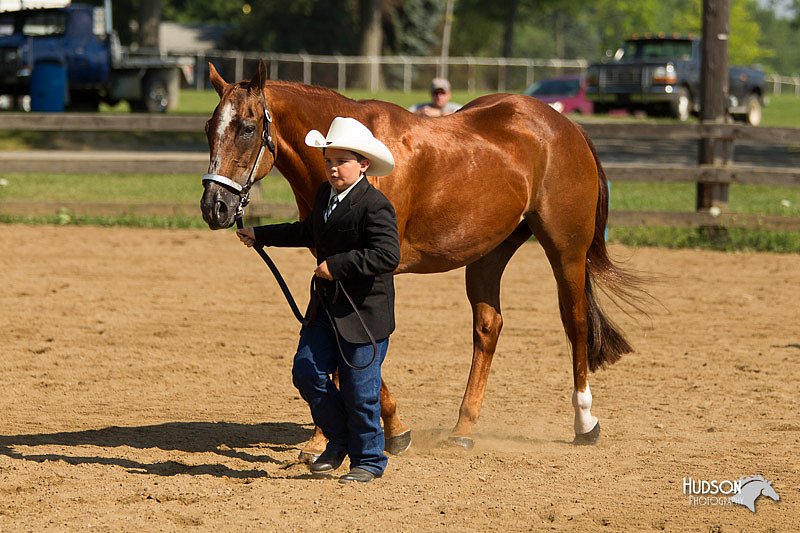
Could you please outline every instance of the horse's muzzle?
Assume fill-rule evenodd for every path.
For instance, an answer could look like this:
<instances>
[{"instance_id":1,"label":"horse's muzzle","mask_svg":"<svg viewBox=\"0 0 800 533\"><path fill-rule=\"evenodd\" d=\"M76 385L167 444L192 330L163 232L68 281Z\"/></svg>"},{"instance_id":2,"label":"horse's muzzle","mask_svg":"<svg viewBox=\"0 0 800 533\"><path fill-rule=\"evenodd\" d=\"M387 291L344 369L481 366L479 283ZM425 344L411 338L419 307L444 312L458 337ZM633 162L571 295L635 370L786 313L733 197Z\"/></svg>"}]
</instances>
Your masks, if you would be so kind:
<instances>
[{"instance_id":1,"label":"horse's muzzle","mask_svg":"<svg viewBox=\"0 0 800 533\"><path fill-rule=\"evenodd\" d=\"M204 192L200 204L203 219L212 230L227 228L233 225L235 217L240 201L240 196L230 191L224 187L214 182L204 181Z\"/></svg>"}]
</instances>

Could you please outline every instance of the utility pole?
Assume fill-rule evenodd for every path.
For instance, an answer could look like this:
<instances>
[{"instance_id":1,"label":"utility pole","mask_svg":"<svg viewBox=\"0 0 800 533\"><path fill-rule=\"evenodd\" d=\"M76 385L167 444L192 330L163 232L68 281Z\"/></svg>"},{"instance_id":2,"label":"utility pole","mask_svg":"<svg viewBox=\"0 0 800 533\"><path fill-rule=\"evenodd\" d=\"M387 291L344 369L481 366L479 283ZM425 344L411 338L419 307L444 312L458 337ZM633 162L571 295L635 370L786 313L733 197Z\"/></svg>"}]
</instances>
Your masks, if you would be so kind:
<instances>
[{"instance_id":1,"label":"utility pole","mask_svg":"<svg viewBox=\"0 0 800 533\"><path fill-rule=\"evenodd\" d=\"M703 0L702 27L701 94L701 107L700 118L702 122L723 123L727 120L727 102L729 90L728 55L730 0ZM728 200L728 184L697 183L696 207L697 211L706 211L712 207L726 208ZM698 164L709 165L731 160L732 140L704 138L700 140Z\"/></svg>"}]
</instances>

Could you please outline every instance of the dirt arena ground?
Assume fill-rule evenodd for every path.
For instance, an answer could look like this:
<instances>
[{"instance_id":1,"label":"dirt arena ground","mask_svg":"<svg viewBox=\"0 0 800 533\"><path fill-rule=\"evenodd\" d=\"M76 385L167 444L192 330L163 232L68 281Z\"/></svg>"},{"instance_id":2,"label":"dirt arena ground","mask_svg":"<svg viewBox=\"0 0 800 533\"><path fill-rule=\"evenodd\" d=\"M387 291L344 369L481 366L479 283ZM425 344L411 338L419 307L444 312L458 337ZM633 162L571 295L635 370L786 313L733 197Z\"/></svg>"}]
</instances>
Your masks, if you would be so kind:
<instances>
[{"instance_id":1,"label":"dirt arena ground","mask_svg":"<svg viewBox=\"0 0 800 533\"><path fill-rule=\"evenodd\" d=\"M612 247L613 254L633 267L664 276L651 290L664 306L638 322L612 309L638 350L590 379L604 435L596 447L572 447L571 366L555 300L555 285L540 247L525 245L508 267L503 294L505 325L496 356L474 450L466 453L441 444L455 420L471 359L471 319L463 288L463 272L397 278L398 324L383 372L415 434L410 452L390 459L386 477L366 486L341 486L335 478L315 479L294 459L311 431L309 411L291 385L290 368L298 328L276 286L256 254L240 245L230 232L148 230L0 225L0 356L4 373L0 385L0 530L203 531L292 530L507 531L784 531L796 528L800 515L798 388L800 377L800 256ZM683 491L683 480L735 480L755 473L770 479L782 499L759 498L755 514L741 506L693 505ZM274 256L300 300L304 301L313 262L306 250L275 250Z\"/></svg>"}]
</instances>

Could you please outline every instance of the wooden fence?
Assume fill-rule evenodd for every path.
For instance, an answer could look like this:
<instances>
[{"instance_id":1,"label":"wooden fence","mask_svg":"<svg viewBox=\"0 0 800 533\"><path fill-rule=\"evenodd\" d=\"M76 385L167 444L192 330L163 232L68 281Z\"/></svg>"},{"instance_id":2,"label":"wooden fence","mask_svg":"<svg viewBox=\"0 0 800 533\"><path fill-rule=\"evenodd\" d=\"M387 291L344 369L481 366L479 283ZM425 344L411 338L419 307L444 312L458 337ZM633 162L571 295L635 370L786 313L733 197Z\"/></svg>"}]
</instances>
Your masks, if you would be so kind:
<instances>
[{"instance_id":1,"label":"wooden fence","mask_svg":"<svg viewBox=\"0 0 800 533\"><path fill-rule=\"evenodd\" d=\"M721 160L712 165L679 165L651 164L641 162L604 164L607 176L612 182L619 181L652 183L679 182L725 184L744 184L780 186L800 186L800 169L793 167L779 167L737 164L730 159L736 142L763 144L800 146L800 128L758 128L741 124L647 124L591 123L583 125L593 139L650 139L683 141L687 140L714 139L730 142L729 157ZM683 227L718 226L784 231L800 231L800 217L748 214L730 212L723 206L719 214L714 216L710 210L690 212L624 211L611 211L608 223L617 226L660 226Z\"/></svg>"},{"instance_id":2,"label":"wooden fence","mask_svg":"<svg viewBox=\"0 0 800 533\"><path fill-rule=\"evenodd\" d=\"M202 175L208 166L208 151L194 152L80 151L53 150L0 152L0 168L4 172L65 173L181 173ZM800 186L800 169L736 164L728 159L710 165L668 165L643 162L603 164L610 181L651 182L679 182L731 184L755 184L779 186ZM1 113L0 130L35 131L166 132L202 132L208 116ZM637 124L614 122L588 122L582 124L594 140L614 139L631 140L651 139L684 141L710 138L736 142L761 143L800 146L800 128L757 128L736 124ZM683 227L716 226L754 228L787 231L800 231L800 217L793 217L732 213L723 208L716 217L708 210L693 212L611 211L610 224L618 226L662 226ZM9 215L54 213L63 208L81 215L149 214L194 216L198 213L198 205L85 203L43 202L2 202L0 213ZM248 209L250 216L261 217L277 216L290 217L296 212L292 206L254 202Z\"/></svg>"}]
</instances>

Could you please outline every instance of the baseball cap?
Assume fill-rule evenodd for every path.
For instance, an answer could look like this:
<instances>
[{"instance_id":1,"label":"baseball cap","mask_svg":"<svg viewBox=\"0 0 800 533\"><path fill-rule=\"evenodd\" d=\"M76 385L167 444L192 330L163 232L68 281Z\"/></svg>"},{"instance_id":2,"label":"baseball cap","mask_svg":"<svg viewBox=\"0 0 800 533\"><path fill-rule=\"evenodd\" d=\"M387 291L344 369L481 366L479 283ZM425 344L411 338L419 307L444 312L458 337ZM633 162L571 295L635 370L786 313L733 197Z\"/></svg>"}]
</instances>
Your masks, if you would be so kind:
<instances>
[{"instance_id":1,"label":"baseball cap","mask_svg":"<svg viewBox=\"0 0 800 533\"><path fill-rule=\"evenodd\" d=\"M451 86L448 80L444 78L434 78L431 83L431 87L430 89L432 93L438 90L443 90L446 92L451 92Z\"/></svg>"}]
</instances>

